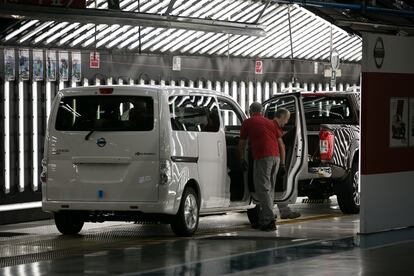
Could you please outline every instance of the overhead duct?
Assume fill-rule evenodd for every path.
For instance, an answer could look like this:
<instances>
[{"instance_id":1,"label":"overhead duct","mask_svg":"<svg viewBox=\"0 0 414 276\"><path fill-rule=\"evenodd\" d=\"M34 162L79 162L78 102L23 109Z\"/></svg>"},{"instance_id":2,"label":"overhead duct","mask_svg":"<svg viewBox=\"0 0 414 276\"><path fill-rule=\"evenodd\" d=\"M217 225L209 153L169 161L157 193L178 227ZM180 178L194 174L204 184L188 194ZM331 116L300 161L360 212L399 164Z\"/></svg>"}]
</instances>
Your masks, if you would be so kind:
<instances>
[{"instance_id":1,"label":"overhead duct","mask_svg":"<svg viewBox=\"0 0 414 276\"><path fill-rule=\"evenodd\" d=\"M187 17L164 15L149 14L133 12L120 11L96 9L78 9L62 8L8 4L0 4L0 17L6 18L39 20L76 23L113 24L150 27L171 28L193 30L199 31L232 34L238 35L261 36L267 36L263 27L257 24L233 22L218 20L202 19Z\"/></svg>"}]
</instances>

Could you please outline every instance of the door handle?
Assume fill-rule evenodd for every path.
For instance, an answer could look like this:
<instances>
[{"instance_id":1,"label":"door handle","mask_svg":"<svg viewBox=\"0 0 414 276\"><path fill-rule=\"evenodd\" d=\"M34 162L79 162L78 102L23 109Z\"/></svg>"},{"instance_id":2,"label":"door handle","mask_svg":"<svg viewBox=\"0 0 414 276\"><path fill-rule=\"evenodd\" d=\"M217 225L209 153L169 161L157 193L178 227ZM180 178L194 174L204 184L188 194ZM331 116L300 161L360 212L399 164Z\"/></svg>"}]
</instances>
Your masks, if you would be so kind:
<instances>
[{"instance_id":1,"label":"door handle","mask_svg":"<svg viewBox=\"0 0 414 276\"><path fill-rule=\"evenodd\" d=\"M221 142L219 141L217 141L217 145L218 155L220 158L221 154Z\"/></svg>"}]
</instances>

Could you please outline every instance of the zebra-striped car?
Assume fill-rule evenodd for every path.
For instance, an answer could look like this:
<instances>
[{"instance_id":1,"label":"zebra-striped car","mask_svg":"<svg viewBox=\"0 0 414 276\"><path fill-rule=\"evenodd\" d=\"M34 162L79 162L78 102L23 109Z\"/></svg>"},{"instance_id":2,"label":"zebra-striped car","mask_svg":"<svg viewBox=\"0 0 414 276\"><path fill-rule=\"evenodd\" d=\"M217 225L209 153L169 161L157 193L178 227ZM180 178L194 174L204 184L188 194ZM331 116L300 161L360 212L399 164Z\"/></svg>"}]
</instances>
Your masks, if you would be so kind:
<instances>
[{"instance_id":1,"label":"zebra-striped car","mask_svg":"<svg viewBox=\"0 0 414 276\"><path fill-rule=\"evenodd\" d=\"M276 190L283 191L290 177L298 180L293 184L298 196L306 196L312 200L321 200L326 199L333 195L337 196L339 205L343 213L358 213L360 204L359 169L359 142L360 138L359 115L360 104L359 99L359 93L351 92L297 92L276 95L264 103L266 116L272 119L276 110L281 107L287 108L291 113L291 118L285 128L284 140L286 145L286 167L288 172L283 181L279 180L276 185ZM292 170L295 165L301 169ZM291 175L294 170L296 175Z\"/></svg>"}]
</instances>

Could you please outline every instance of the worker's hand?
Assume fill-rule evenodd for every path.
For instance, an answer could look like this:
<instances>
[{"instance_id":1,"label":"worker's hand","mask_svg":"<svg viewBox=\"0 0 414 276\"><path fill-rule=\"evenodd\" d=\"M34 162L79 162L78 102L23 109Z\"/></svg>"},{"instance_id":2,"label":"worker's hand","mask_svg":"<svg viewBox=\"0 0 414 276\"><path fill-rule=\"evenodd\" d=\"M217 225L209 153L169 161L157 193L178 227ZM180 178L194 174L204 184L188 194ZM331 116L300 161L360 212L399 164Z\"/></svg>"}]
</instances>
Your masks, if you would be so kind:
<instances>
[{"instance_id":1,"label":"worker's hand","mask_svg":"<svg viewBox=\"0 0 414 276\"><path fill-rule=\"evenodd\" d=\"M280 177L281 177L285 176L286 172L286 169L284 164L282 164L279 166L278 175Z\"/></svg>"},{"instance_id":2,"label":"worker's hand","mask_svg":"<svg viewBox=\"0 0 414 276\"><path fill-rule=\"evenodd\" d=\"M246 160L245 159L241 159L240 161L241 167L243 171L247 171L248 169L248 164Z\"/></svg>"}]
</instances>

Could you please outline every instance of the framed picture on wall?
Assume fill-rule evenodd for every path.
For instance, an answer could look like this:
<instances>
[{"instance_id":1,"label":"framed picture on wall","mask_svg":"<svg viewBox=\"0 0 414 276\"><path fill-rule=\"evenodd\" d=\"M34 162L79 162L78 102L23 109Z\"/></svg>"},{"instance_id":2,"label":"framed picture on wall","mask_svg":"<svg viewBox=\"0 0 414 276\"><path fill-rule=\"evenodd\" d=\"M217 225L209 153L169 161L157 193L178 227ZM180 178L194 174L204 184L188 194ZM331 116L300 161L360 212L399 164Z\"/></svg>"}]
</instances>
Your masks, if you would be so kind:
<instances>
[{"instance_id":1,"label":"framed picture on wall","mask_svg":"<svg viewBox=\"0 0 414 276\"><path fill-rule=\"evenodd\" d=\"M14 81L15 79L15 67L16 63L15 62L15 53L14 49L4 49L4 53L5 71L5 79L8 81Z\"/></svg>"},{"instance_id":2,"label":"framed picture on wall","mask_svg":"<svg viewBox=\"0 0 414 276\"><path fill-rule=\"evenodd\" d=\"M29 66L29 50L27 49L21 49L23 50L19 50L19 75L21 80L24 81L29 80L29 73L30 75Z\"/></svg>"},{"instance_id":3,"label":"framed picture on wall","mask_svg":"<svg viewBox=\"0 0 414 276\"><path fill-rule=\"evenodd\" d=\"M75 82L80 82L81 80L81 53L79 52L72 52L72 81Z\"/></svg>"},{"instance_id":4,"label":"framed picture on wall","mask_svg":"<svg viewBox=\"0 0 414 276\"><path fill-rule=\"evenodd\" d=\"M43 55L43 51L41 50L33 50L33 79L36 81L43 81L44 75L44 68Z\"/></svg>"},{"instance_id":5,"label":"framed picture on wall","mask_svg":"<svg viewBox=\"0 0 414 276\"><path fill-rule=\"evenodd\" d=\"M409 124L409 98L390 98L390 137L389 135L390 142L390 147L407 147L409 142L408 136L409 134L408 130Z\"/></svg>"},{"instance_id":6,"label":"framed picture on wall","mask_svg":"<svg viewBox=\"0 0 414 276\"><path fill-rule=\"evenodd\" d=\"M409 145L410 147L414 147L414 98L410 98L409 101L409 125L408 129L409 131L408 137L409 135Z\"/></svg>"},{"instance_id":7,"label":"framed picture on wall","mask_svg":"<svg viewBox=\"0 0 414 276\"><path fill-rule=\"evenodd\" d=\"M47 80L50 81L56 81L57 67L56 51L47 51L46 67L47 69Z\"/></svg>"},{"instance_id":8,"label":"framed picture on wall","mask_svg":"<svg viewBox=\"0 0 414 276\"><path fill-rule=\"evenodd\" d=\"M59 52L59 76L61 81L68 81L69 77L69 57L68 52Z\"/></svg>"}]
</instances>

